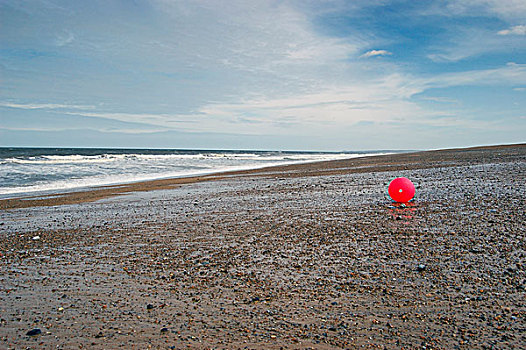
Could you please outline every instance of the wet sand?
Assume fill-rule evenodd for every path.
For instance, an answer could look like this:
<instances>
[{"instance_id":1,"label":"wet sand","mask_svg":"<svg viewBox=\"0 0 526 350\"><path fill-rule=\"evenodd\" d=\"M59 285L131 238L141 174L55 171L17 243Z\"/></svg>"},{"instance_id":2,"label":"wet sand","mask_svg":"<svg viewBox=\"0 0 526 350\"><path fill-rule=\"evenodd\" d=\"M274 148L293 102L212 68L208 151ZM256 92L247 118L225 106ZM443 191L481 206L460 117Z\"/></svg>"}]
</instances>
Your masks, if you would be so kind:
<instances>
[{"instance_id":1,"label":"wet sand","mask_svg":"<svg viewBox=\"0 0 526 350\"><path fill-rule=\"evenodd\" d=\"M526 224L526 145L505 146L402 154L279 167L182 179L164 180L109 187L58 196L0 201L0 349L117 349L188 349L353 349L358 348L497 349L526 348ZM418 188L415 201L406 205L394 205L386 196L387 183L396 176L408 176ZM39 335L27 336L27 331L41 329Z\"/></svg>"}]
</instances>

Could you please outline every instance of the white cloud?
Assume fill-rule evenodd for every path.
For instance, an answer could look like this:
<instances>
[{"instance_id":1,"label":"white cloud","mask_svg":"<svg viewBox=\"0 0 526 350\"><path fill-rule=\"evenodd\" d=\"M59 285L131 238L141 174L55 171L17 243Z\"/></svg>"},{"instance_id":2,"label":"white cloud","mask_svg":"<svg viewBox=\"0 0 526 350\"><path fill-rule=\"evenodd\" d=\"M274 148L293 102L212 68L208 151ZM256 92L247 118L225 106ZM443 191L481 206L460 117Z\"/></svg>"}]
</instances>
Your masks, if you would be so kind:
<instances>
[{"instance_id":1,"label":"white cloud","mask_svg":"<svg viewBox=\"0 0 526 350\"><path fill-rule=\"evenodd\" d=\"M449 28L451 31L449 39L445 42L439 43L431 47L432 51L427 57L436 62L455 62L490 53L507 53L513 50L521 50L526 49L526 41L521 37L510 35L504 36L486 28L468 26L464 27Z\"/></svg>"},{"instance_id":2,"label":"white cloud","mask_svg":"<svg viewBox=\"0 0 526 350\"><path fill-rule=\"evenodd\" d=\"M381 56L392 55L392 53L386 50L370 50L362 55L361 57L366 57Z\"/></svg>"},{"instance_id":3,"label":"white cloud","mask_svg":"<svg viewBox=\"0 0 526 350\"><path fill-rule=\"evenodd\" d=\"M221 62L230 68L251 72L278 73L285 73L291 65L303 64L305 73L313 66L330 65L356 54L366 42L357 37L335 38L319 35L313 27L310 18L303 12L287 2L253 1L229 1L227 6L218 2L191 3L183 1L170 1L158 0L153 2L169 17L173 18L169 31L157 45L173 62L173 58L184 59L187 53L191 54L190 61L206 67L217 66L217 62Z\"/></svg>"},{"instance_id":4,"label":"white cloud","mask_svg":"<svg viewBox=\"0 0 526 350\"><path fill-rule=\"evenodd\" d=\"M524 29L522 25L511 26L526 18L526 0L447 0L445 1L437 1L417 14L421 16L427 16L432 20L443 21L445 17L454 18L454 21L446 20L443 33L430 42L430 51L427 57L436 62L455 62L490 53L508 53L512 50L521 50L526 49L526 41L514 36L521 34ZM511 27L497 32L486 24L496 20L506 23ZM464 17L479 17L481 21L460 20Z\"/></svg>"},{"instance_id":5,"label":"white cloud","mask_svg":"<svg viewBox=\"0 0 526 350\"><path fill-rule=\"evenodd\" d=\"M84 127L80 128L70 127L47 127L43 126L39 127L10 127L0 126L0 130L9 131L21 131L44 132L63 132L80 131L84 132L86 131L109 132L115 132L127 134L146 134L166 131L166 129L149 129L147 130L143 129L121 128L117 129L113 128L99 127L96 128L92 127Z\"/></svg>"},{"instance_id":6,"label":"white cloud","mask_svg":"<svg viewBox=\"0 0 526 350\"><path fill-rule=\"evenodd\" d=\"M327 87L320 92L293 96L286 98L266 98L254 99L234 104L211 104L200 109L201 115L207 115L212 119L216 116L235 119L244 115L251 115L253 123L258 122L262 130L281 134L289 129L281 129L280 121L285 121L289 124L295 123L303 131L345 127L361 121L370 121L384 123L403 121L437 126L445 120L437 121L435 117L449 114L442 111L426 110L410 99L415 95L434 88L475 85L479 86L490 85L515 85L526 80L526 65L510 63L505 66L495 69L442 74L427 78L422 78L401 74L392 74L373 81L356 82L341 86ZM470 122L451 116L446 125L457 125L468 126ZM458 103L458 101L441 98L439 102ZM249 125L238 125L233 128L253 128Z\"/></svg>"},{"instance_id":7,"label":"white cloud","mask_svg":"<svg viewBox=\"0 0 526 350\"><path fill-rule=\"evenodd\" d=\"M496 85L515 85L524 83L526 80L526 64L518 64L511 62L504 66L496 69L480 70L475 70L462 72L442 74L422 80L422 86L425 88L438 88L458 86L464 86L475 85L479 86Z\"/></svg>"},{"instance_id":8,"label":"white cloud","mask_svg":"<svg viewBox=\"0 0 526 350\"><path fill-rule=\"evenodd\" d=\"M492 15L505 19L524 18L526 15L526 1L522 0L447 0L444 7L441 1L438 4L440 11L445 15L460 15L469 16Z\"/></svg>"},{"instance_id":9,"label":"white cloud","mask_svg":"<svg viewBox=\"0 0 526 350\"><path fill-rule=\"evenodd\" d=\"M72 32L68 31L65 32L65 33L57 35L55 41L55 45L59 47L65 46L71 43L75 40L75 36Z\"/></svg>"},{"instance_id":10,"label":"white cloud","mask_svg":"<svg viewBox=\"0 0 526 350\"><path fill-rule=\"evenodd\" d=\"M28 103L24 104L7 102L0 102L0 107L5 107L19 109L33 110L34 109L79 109L83 110L96 108L94 106L86 105L78 105L60 104L46 103L48 104Z\"/></svg>"},{"instance_id":11,"label":"white cloud","mask_svg":"<svg viewBox=\"0 0 526 350\"><path fill-rule=\"evenodd\" d=\"M516 25L518 26L514 26L509 29L499 31L498 34L501 35L526 35L526 25Z\"/></svg>"},{"instance_id":12,"label":"white cloud","mask_svg":"<svg viewBox=\"0 0 526 350\"><path fill-rule=\"evenodd\" d=\"M177 130L191 132L225 132L252 135L270 134L283 136L293 133L308 135L333 132L338 133L342 128L349 127L359 122L390 123L407 123L431 126L447 126L456 125L468 128L470 121L456 117L448 106L446 111L426 109L418 104L418 100L411 100L415 95L431 89L475 85L516 85L526 81L526 65L511 63L497 69L460 72L436 75L426 78L420 78L407 74L395 73L378 78L364 81L350 81L345 84L323 86L314 91L279 97L266 96L248 97L244 100L228 103L207 103L192 113L182 114L126 113L71 111L66 114L145 124L161 130ZM428 97L427 99L441 102L456 103L457 101Z\"/></svg>"},{"instance_id":13,"label":"white cloud","mask_svg":"<svg viewBox=\"0 0 526 350\"><path fill-rule=\"evenodd\" d=\"M65 112L64 114L88 117L100 118L131 123L138 123L165 127L164 130L171 128L178 128L182 127L187 123L197 123L198 121L192 116L182 116L167 114L137 113L122 113L100 112L93 112L76 111L72 112Z\"/></svg>"},{"instance_id":14,"label":"white cloud","mask_svg":"<svg viewBox=\"0 0 526 350\"><path fill-rule=\"evenodd\" d=\"M428 97L422 97L421 99L426 101L430 101L439 103L458 104L459 104L459 101L455 99L441 97L437 97L432 96Z\"/></svg>"}]
</instances>

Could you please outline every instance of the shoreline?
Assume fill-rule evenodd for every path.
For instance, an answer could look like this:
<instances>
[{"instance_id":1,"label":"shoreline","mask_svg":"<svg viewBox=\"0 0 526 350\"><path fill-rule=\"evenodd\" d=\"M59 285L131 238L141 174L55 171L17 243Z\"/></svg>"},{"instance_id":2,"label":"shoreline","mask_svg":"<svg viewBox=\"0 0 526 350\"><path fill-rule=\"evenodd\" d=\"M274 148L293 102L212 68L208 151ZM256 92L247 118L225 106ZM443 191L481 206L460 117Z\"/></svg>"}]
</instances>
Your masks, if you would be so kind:
<instances>
[{"instance_id":1,"label":"shoreline","mask_svg":"<svg viewBox=\"0 0 526 350\"><path fill-rule=\"evenodd\" d=\"M419 167L416 157L420 155L431 155L436 154L448 157L458 152L481 152L495 150L507 150L526 147L526 144L515 144L513 145L500 145L425 151L421 151L380 155L374 155L337 160L308 162L295 164L266 166L261 168L229 171L193 176L158 179L111 185L93 187L76 191L57 191L51 194L17 197L4 199L0 199L0 210L25 208L39 206L51 206L83 203L95 201L132 192L138 192L169 189L187 184L217 180L233 176L269 176L273 172L294 172L298 176L313 176L321 174L333 174L354 173L363 171L362 166L369 171L377 172L397 169L401 170L418 169ZM313 167L319 170L313 171Z\"/></svg>"},{"instance_id":2,"label":"shoreline","mask_svg":"<svg viewBox=\"0 0 526 350\"><path fill-rule=\"evenodd\" d=\"M437 151L307 164L264 170L238 172L187 184L145 184L120 195L99 193L101 200L78 198L80 204L31 207L0 211L0 348L9 350L25 348L158 349L359 349L364 348L497 349L526 347L526 267L526 221L524 210L526 171L526 144L503 147ZM414 201L403 206L392 203L384 194L389 181L396 176L409 176L418 190Z\"/></svg>"},{"instance_id":3,"label":"shoreline","mask_svg":"<svg viewBox=\"0 0 526 350\"><path fill-rule=\"evenodd\" d=\"M19 199L30 199L59 196L70 193L79 192L86 192L103 188L117 187L131 185L139 183L146 183L156 181L204 177L242 171L249 171L263 169L271 167L280 167L285 166L345 159L350 159L371 156L384 155L394 153L383 153L379 150L377 153L373 152L367 153L347 153L347 158L342 157L345 153L337 153L340 157L331 159L319 160L287 160L271 162L260 164L255 163L250 165L228 166L221 168L185 173L186 172L176 173L169 175L162 175L150 177L142 176L134 179L87 185L81 185L72 187L32 190L0 194L0 200ZM313 154L316 152L305 152L302 154ZM299 152L287 152L293 154L295 154Z\"/></svg>"}]
</instances>

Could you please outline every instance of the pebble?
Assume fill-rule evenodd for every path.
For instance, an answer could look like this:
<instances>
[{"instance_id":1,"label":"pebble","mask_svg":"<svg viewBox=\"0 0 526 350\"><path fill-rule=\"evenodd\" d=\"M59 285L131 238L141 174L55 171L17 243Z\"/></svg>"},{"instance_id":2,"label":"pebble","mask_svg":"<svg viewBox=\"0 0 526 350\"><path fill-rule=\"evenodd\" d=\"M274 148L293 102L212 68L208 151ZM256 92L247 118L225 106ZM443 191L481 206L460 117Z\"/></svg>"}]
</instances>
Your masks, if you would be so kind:
<instances>
[{"instance_id":1,"label":"pebble","mask_svg":"<svg viewBox=\"0 0 526 350\"><path fill-rule=\"evenodd\" d=\"M38 328L36 328L31 330L26 333L27 336L36 336L41 334L43 332Z\"/></svg>"}]
</instances>

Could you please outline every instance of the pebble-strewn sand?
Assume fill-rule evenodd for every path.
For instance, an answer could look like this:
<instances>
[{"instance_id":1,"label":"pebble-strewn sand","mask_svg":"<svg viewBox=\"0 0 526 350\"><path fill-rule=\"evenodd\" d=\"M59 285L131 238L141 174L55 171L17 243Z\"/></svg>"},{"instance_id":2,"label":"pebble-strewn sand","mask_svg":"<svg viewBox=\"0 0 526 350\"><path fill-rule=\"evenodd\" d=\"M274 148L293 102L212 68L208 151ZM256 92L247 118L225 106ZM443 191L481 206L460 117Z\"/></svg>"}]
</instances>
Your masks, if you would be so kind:
<instances>
[{"instance_id":1,"label":"pebble-strewn sand","mask_svg":"<svg viewBox=\"0 0 526 350\"><path fill-rule=\"evenodd\" d=\"M0 250L0 349L145 349L150 348L171 349L265 349L414 348L441 349L526 348L526 214L526 145L442 151L365 158L244 172L194 179L144 183L52 198L0 201ZM393 205L386 195L387 183L396 176L408 176L417 186L416 200L406 206ZM28 332L39 328L42 333L28 337Z\"/></svg>"}]
</instances>

